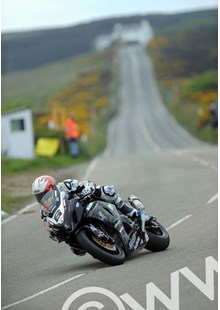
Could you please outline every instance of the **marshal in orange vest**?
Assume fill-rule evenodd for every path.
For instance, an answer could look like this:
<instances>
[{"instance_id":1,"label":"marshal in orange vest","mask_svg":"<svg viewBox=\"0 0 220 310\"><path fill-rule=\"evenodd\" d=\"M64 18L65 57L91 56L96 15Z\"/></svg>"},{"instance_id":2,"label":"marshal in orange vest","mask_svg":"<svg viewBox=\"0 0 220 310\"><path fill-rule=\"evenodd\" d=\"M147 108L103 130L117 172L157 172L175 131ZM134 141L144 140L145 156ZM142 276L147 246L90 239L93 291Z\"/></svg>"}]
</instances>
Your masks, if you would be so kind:
<instances>
[{"instance_id":1,"label":"marshal in orange vest","mask_svg":"<svg viewBox=\"0 0 220 310\"><path fill-rule=\"evenodd\" d=\"M66 121L65 126L65 135L66 139L78 139L80 135L79 127L74 118L74 116L75 115L71 114L70 115Z\"/></svg>"}]
</instances>

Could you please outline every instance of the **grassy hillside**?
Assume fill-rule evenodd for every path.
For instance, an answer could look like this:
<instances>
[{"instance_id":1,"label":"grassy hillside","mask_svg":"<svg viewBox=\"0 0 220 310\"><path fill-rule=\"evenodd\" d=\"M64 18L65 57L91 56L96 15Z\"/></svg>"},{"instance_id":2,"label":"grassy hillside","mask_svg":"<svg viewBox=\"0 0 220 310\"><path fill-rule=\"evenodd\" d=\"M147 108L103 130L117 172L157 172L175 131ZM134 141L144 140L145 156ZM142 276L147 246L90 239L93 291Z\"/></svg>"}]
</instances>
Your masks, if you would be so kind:
<instances>
[{"instance_id":1,"label":"grassy hillside","mask_svg":"<svg viewBox=\"0 0 220 310\"><path fill-rule=\"evenodd\" d=\"M74 112L76 118L79 124L81 133L84 137L81 147L81 154L82 158L87 159L95 155L105 147L105 135L108 122L117 109L118 100L117 96L118 82L118 60L113 47L102 52L91 54L66 61L56 63L36 69L13 73L3 76L2 85L8 90L4 92L3 111L7 111L14 107L19 107L28 105L32 108L34 119L35 138L44 137L56 137L60 139L61 143L59 154L63 155L68 154L68 147L64 137L64 124L70 112ZM50 118L56 127L51 131L48 127L48 121ZM10 165L7 165L7 171L10 172ZM13 89L12 93L9 89ZM8 98L12 98L10 102Z\"/></svg>"},{"instance_id":2,"label":"grassy hillside","mask_svg":"<svg viewBox=\"0 0 220 310\"><path fill-rule=\"evenodd\" d=\"M35 68L50 63L62 60L86 53L91 52L94 47L93 43L96 36L111 32L115 24L120 23L126 24L138 22L144 18L148 20L154 29L156 35L161 34L170 33L175 30L194 29L215 25L217 24L217 10L210 10L206 11L202 11L169 15L140 15L125 17L120 17L101 20L82 24L72 27L57 29L18 33L10 33L2 35L2 72L3 74L15 71Z\"/></svg>"},{"instance_id":3,"label":"grassy hillside","mask_svg":"<svg viewBox=\"0 0 220 310\"><path fill-rule=\"evenodd\" d=\"M217 143L218 139L218 133L217 128L213 127L213 117L211 111L213 104L217 101L218 89L218 31L217 24L203 25L202 29L196 29L192 28L188 30L184 29L181 32L179 28L171 33L162 34L151 41L148 47L152 57L161 92L169 110L185 128L198 138L205 141L213 143Z\"/></svg>"},{"instance_id":4,"label":"grassy hillside","mask_svg":"<svg viewBox=\"0 0 220 310\"><path fill-rule=\"evenodd\" d=\"M97 53L88 53L83 56L74 57L42 66L32 69L13 72L2 75L2 110L3 112L22 106L29 106L35 111L43 110L41 112L49 111L45 105L49 98L62 91L72 83L82 73L91 67L91 59L93 59ZM101 60L103 54L99 52L98 56ZM95 61L94 64L98 64Z\"/></svg>"},{"instance_id":5,"label":"grassy hillside","mask_svg":"<svg viewBox=\"0 0 220 310\"><path fill-rule=\"evenodd\" d=\"M173 41L177 40L179 48L179 52L185 53L186 50L183 45L194 46L194 55L191 53L193 64L198 55L195 46L201 46L203 41L204 31L217 25L217 9L179 14L167 15L142 15L126 17L121 17L102 20L67 28L18 33L10 33L2 35L2 109L3 111L22 106L29 106L35 109L41 109L45 107L45 103L49 97L65 89L76 77L80 72L76 69L77 55L78 59L85 58L92 53L94 38L98 35L104 33L109 33L112 29L114 24L119 22L124 23L134 23L139 21L144 18L147 18L154 30L156 38L164 33L170 36L174 33L179 33L183 30L191 29L198 30L198 37L191 38L174 36ZM217 58L217 54L214 49L210 61ZM202 57L208 58L203 45L204 51L200 58L203 63ZM171 55L173 49L168 47L170 55L175 58L174 54ZM208 41L215 39L216 34L212 35Z\"/></svg>"},{"instance_id":6,"label":"grassy hillside","mask_svg":"<svg viewBox=\"0 0 220 310\"><path fill-rule=\"evenodd\" d=\"M217 25L215 26L206 28L201 30L193 29L179 32L173 32L172 34L159 36L152 40L149 46L150 51L152 51L152 55L155 60L156 71L157 71L161 78L166 79L173 78L177 78L182 76L187 77L202 73L207 70L217 69L218 59L218 30Z\"/></svg>"},{"instance_id":7,"label":"grassy hillside","mask_svg":"<svg viewBox=\"0 0 220 310\"><path fill-rule=\"evenodd\" d=\"M200 29L200 30L218 25L218 10L217 9L213 10L209 10L190 12L180 14L160 15L154 15L147 17L152 26L154 30L156 36L161 35L168 35L174 33L182 32L183 31Z\"/></svg>"},{"instance_id":8,"label":"grassy hillside","mask_svg":"<svg viewBox=\"0 0 220 310\"><path fill-rule=\"evenodd\" d=\"M43 107L46 100L55 93L60 91L66 87L75 77L77 73L75 67L76 60L72 58L36 68L7 74L2 76L2 110L5 111L18 107L21 105L26 106L35 107L39 109Z\"/></svg>"}]
</instances>

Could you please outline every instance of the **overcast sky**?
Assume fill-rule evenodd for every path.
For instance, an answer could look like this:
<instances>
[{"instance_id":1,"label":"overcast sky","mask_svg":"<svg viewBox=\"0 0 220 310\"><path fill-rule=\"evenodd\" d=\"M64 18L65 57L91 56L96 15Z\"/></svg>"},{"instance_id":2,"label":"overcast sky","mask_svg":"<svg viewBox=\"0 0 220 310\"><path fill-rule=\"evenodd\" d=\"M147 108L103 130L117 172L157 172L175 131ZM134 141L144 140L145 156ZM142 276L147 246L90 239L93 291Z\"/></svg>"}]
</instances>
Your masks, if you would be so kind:
<instances>
[{"instance_id":1,"label":"overcast sky","mask_svg":"<svg viewBox=\"0 0 220 310\"><path fill-rule=\"evenodd\" d=\"M2 32L41 29L71 26L83 22L114 16L140 14L163 13L172 13L197 10L208 8L216 8L218 4L218 0L1 0L1 28Z\"/></svg>"}]
</instances>

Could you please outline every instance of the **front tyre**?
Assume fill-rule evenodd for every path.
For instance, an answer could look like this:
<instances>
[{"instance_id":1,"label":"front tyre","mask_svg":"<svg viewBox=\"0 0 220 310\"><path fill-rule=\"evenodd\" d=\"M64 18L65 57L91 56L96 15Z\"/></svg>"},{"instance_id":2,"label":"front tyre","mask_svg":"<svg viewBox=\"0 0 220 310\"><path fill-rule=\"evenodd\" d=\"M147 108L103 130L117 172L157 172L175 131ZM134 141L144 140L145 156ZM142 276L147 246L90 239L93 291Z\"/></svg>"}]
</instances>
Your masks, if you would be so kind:
<instances>
[{"instance_id":1,"label":"front tyre","mask_svg":"<svg viewBox=\"0 0 220 310\"><path fill-rule=\"evenodd\" d=\"M145 249L146 249L153 252L163 251L164 250L169 246L170 242L170 238L168 233L166 229L158 222L154 220L153 221L146 223L146 230L149 237L149 239L145 247Z\"/></svg>"},{"instance_id":2,"label":"front tyre","mask_svg":"<svg viewBox=\"0 0 220 310\"><path fill-rule=\"evenodd\" d=\"M79 233L77 237L77 240L83 249L84 249L91 255L95 258L107 264L112 265L119 265L124 263L125 259L125 255L121 248L115 244L108 243L103 241L94 235L90 231L86 229L82 229Z\"/></svg>"}]
</instances>

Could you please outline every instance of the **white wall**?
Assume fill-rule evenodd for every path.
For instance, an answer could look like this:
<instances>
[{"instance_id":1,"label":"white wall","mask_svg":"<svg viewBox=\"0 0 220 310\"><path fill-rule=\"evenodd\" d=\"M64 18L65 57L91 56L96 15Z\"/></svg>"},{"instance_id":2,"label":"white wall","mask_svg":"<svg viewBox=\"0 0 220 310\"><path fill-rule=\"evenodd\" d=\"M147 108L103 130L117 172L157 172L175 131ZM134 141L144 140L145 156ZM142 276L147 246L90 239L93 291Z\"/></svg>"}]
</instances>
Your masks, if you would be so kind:
<instances>
[{"instance_id":1,"label":"white wall","mask_svg":"<svg viewBox=\"0 0 220 310\"><path fill-rule=\"evenodd\" d=\"M32 113L30 109L25 109L2 114L1 120L1 124L2 154L6 154L10 158L30 158L30 159L35 157L34 146L34 139L33 126Z\"/></svg>"}]
</instances>

